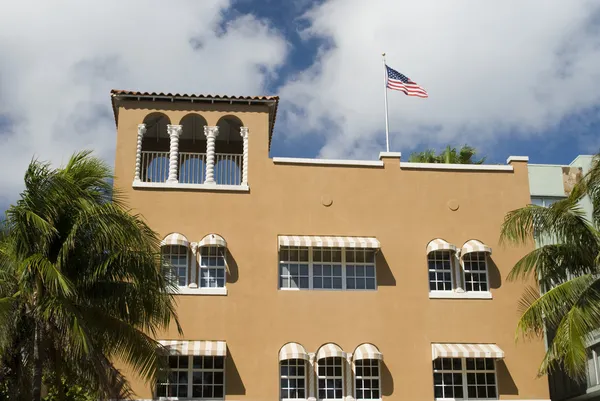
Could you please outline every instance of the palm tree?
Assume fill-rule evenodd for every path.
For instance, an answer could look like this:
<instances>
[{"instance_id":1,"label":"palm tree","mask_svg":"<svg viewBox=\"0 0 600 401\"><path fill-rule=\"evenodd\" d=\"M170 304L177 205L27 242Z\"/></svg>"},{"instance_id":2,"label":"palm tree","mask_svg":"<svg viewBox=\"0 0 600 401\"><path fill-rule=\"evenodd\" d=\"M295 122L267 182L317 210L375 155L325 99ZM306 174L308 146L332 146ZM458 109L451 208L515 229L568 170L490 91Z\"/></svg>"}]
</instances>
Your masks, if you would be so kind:
<instances>
[{"instance_id":1,"label":"palm tree","mask_svg":"<svg viewBox=\"0 0 600 401\"><path fill-rule=\"evenodd\" d=\"M5 234L0 244L0 373L7 372L14 388L13 399L40 400L43 373L56 378L58 387L63 379L83 384L105 398L115 398L114 388L126 394L129 390L128 383L112 361L118 360L127 364L149 381L156 374L160 360L154 335L174 321L181 334L170 292L174 283L166 281L160 271L157 235L136 215L132 215L125 209L122 196L110 187L111 172L107 165L87 152L74 154L64 168L54 169L48 164L32 160L25 175L25 188L19 200L6 211Z\"/></svg>"},{"instance_id":2,"label":"palm tree","mask_svg":"<svg viewBox=\"0 0 600 401\"><path fill-rule=\"evenodd\" d=\"M413 152L409 157L408 161L411 162L428 163L465 164L483 164L486 158L484 157L478 160L474 160L476 153L476 149L468 145L464 145L458 150L449 146L448 146L437 155L435 149L428 149L422 152Z\"/></svg>"},{"instance_id":3,"label":"palm tree","mask_svg":"<svg viewBox=\"0 0 600 401\"><path fill-rule=\"evenodd\" d=\"M554 335L549 340L548 349L539 369L541 375L560 367L573 379L583 380L586 372L586 341L592 332L600 327L600 231L600 153L595 157L591 170L573 190L569 197L546 207L531 205L509 212L505 218L501 232L501 241L516 244L524 244L534 239L538 247L518 261L509 274L509 280L538 278L543 294L535 287L529 287L520 302L520 319L516 333L525 336L542 336L545 330ZM590 196L593 206L592 217L589 221L579 203L585 195Z\"/></svg>"}]
</instances>

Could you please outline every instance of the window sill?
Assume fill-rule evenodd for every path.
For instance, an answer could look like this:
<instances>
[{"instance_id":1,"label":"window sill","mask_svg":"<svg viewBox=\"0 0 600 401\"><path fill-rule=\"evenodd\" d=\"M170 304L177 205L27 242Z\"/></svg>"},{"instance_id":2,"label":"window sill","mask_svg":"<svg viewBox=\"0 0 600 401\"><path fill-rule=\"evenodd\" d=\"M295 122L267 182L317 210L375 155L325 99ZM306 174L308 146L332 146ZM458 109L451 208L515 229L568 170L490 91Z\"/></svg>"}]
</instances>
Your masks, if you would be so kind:
<instances>
[{"instance_id":1,"label":"window sill","mask_svg":"<svg viewBox=\"0 0 600 401\"><path fill-rule=\"evenodd\" d=\"M178 287L178 289L172 292L172 294L179 295L227 295L228 292L226 287L220 288L198 288L182 287Z\"/></svg>"},{"instance_id":2,"label":"window sill","mask_svg":"<svg viewBox=\"0 0 600 401\"><path fill-rule=\"evenodd\" d=\"M492 295L490 291L472 292L463 292L461 293L453 291L429 291L429 299L492 299Z\"/></svg>"},{"instance_id":3,"label":"window sill","mask_svg":"<svg viewBox=\"0 0 600 401\"><path fill-rule=\"evenodd\" d=\"M232 191L237 192L249 192L249 186L245 185L232 185L210 184L184 184L176 182L149 182L135 181L131 184L133 188L146 189L166 189L189 190L219 191L230 192Z\"/></svg>"}]
</instances>

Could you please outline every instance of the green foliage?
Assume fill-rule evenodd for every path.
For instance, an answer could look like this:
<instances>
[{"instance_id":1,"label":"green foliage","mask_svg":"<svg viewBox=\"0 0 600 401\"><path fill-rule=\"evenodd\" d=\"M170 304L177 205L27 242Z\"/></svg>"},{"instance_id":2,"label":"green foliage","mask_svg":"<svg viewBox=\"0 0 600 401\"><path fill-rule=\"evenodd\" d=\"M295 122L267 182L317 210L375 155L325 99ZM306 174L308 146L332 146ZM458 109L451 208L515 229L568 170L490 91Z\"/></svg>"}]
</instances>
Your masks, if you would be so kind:
<instances>
[{"instance_id":1,"label":"green foliage","mask_svg":"<svg viewBox=\"0 0 600 401\"><path fill-rule=\"evenodd\" d=\"M9 208L0 235L0 384L11 389L11 400L40 400L42 373L51 388L61 389L66 379L75 398L78 384L104 398L117 398L129 393L129 385L112 361L118 360L128 365L142 377L150 381L155 375L159 366L158 345L153 337L174 321L181 332L176 316L174 301L170 292L174 284L165 280L159 269L159 243L155 233L137 216L126 209L121 194L113 191L110 183L111 173L107 165L86 151L74 155L65 167L56 169L45 163L32 160L25 175L25 189L17 203Z\"/></svg>"},{"instance_id":2,"label":"green foliage","mask_svg":"<svg viewBox=\"0 0 600 401\"><path fill-rule=\"evenodd\" d=\"M521 317L517 329L517 336L541 336L546 329L554 334L538 373L543 374L560 367L571 377L578 380L585 380L587 355L586 342L592 331L600 328L600 233L597 229L600 225L600 153L595 157L591 170L573 190L568 198L557 202L547 208L531 205L510 212L506 215L501 232L501 242L524 245L534 239L538 247L518 261L509 274L509 280L523 280L532 277L538 279L542 289L548 289L542 295L537 288L532 287L527 290L520 302ZM586 195L590 197L594 208L591 221L586 217L579 202Z\"/></svg>"},{"instance_id":3,"label":"green foliage","mask_svg":"<svg viewBox=\"0 0 600 401\"><path fill-rule=\"evenodd\" d=\"M485 157L478 160L474 159L476 153L476 149L468 145L464 145L458 150L449 146L448 146L437 155L435 149L428 149L422 152L412 152L408 160L409 162L430 163L461 164L483 164L485 161Z\"/></svg>"}]
</instances>

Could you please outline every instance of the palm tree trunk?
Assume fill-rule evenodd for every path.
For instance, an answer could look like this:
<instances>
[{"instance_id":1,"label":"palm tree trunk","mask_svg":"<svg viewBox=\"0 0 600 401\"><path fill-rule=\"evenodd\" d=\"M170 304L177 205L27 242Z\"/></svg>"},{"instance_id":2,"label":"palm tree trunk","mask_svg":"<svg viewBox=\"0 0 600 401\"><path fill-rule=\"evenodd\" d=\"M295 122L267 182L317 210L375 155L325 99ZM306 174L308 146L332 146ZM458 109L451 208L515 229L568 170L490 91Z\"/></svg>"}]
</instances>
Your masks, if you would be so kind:
<instances>
[{"instance_id":1,"label":"palm tree trunk","mask_svg":"<svg viewBox=\"0 0 600 401\"><path fill-rule=\"evenodd\" d=\"M32 401L41 401L42 383L42 323L39 319L35 319L35 328L33 350L33 364L32 387ZM38 303L42 296L43 287L40 279L38 277L37 281L36 290L34 296L34 311L33 309L34 317L37 312Z\"/></svg>"},{"instance_id":2,"label":"palm tree trunk","mask_svg":"<svg viewBox=\"0 0 600 401\"><path fill-rule=\"evenodd\" d=\"M33 369L32 392L32 401L41 401L42 374L42 368L41 345L41 329L40 324L38 321L36 324L35 331L33 353Z\"/></svg>"}]
</instances>

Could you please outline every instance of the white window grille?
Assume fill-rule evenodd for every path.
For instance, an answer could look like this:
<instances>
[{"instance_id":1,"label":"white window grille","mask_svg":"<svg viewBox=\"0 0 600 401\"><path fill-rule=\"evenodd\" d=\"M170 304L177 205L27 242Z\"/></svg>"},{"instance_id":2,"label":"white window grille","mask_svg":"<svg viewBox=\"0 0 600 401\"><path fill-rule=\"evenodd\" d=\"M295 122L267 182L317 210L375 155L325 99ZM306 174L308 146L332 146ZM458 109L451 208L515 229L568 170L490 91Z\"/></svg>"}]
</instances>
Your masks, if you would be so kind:
<instances>
[{"instance_id":1,"label":"white window grille","mask_svg":"<svg viewBox=\"0 0 600 401\"><path fill-rule=\"evenodd\" d=\"M453 289L454 276L452 266L453 266L452 259L454 258L454 254L450 251L444 250L431 251L427 256L428 258L428 263L429 285L430 291L452 291Z\"/></svg>"},{"instance_id":2,"label":"white window grille","mask_svg":"<svg viewBox=\"0 0 600 401\"><path fill-rule=\"evenodd\" d=\"M497 385L495 363L494 359L488 358L438 358L433 361L434 395L436 400L449 399L497 399Z\"/></svg>"},{"instance_id":3,"label":"white window grille","mask_svg":"<svg viewBox=\"0 0 600 401\"><path fill-rule=\"evenodd\" d=\"M471 252L463 256L463 263L465 287L465 291L488 291L487 254L484 252Z\"/></svg>"},{"instance_id":4,"label":"white window grille","mask_svg":"<svg viewBox=\"0 0 600 401\"><path fill-rule=\"evenodd\" d=\"M344 381L342 365L344 360L340 357L327 357L320 359L317 363L318 367L317 369L318 399L321 400L330 399L341 400L343 397Z\"/></svg>"},{"instance_id":5,"label":"white window grille","mask_svg":"<svg viewBox=\"0 0 600 401\"><path fill-rule=\"evenodd\" d=\"M186 286L188 283L188 247L181 245L166 245L161 248L162 265L163 271L167 278L171 279L180 286Z\"/></svg>"},{"instance_id":6,"label":"white window grille","mask_svg":"<svg viewBox=\"0 0 600 401\"><path fill-rule=\"evenodd\" d=\"M350 249L318 247L299 247L289 246L280 248L279 283L281 289L364 290L373 290L377 288L376 280L375 249Z\"/></svg>"},{"instance_id":7,"label":"white window grille","mask_svg":"<svg viewBox=\"0 0 600 401\"><path fill-rule=\"evenodd\" d=\"M224 399L225 369L225 357L221 356L199 356L175 355L168 357L168 370L159 375L156 390L156 397L163 398L184 399L188 398L214 400L220 400Z\"/></svg>"},{"instance_id":8,"label":"white window grille","mask_svg":"<svg viewBox=\"0 0 600 401\"><path fill-rule=\"evenodd\" d=\"M281 361L280 366L280 396L281 400L306 399L306 361L303 359L290 359Z\"/></svg>"},{"instance_id":9,"label":"white window grille","mask_svg":"<svg viewBox=\"0 0 600 401\"><path fill-rule=\"evenodd\" d=\"M380 361L376 359L364 359L355 361L355 397L357 401L364 400L377 400L381 399L380 376Z\"/></svg>"},{"instance_id":10,"label":"white window grille","mask_svg":"<svg viewBox=\"0 0 600 401\"><path fill-rule=\"evenodd\" d=\"M225 259L225 248L216 246L204 246L200 248L200 288L221 288L225 287L225 270L226 266Z\"/></svg>"}]
</instances>

